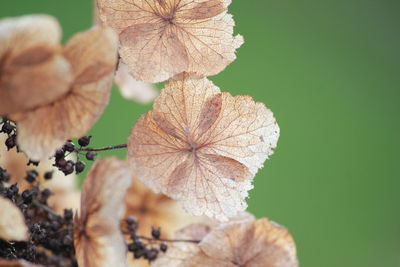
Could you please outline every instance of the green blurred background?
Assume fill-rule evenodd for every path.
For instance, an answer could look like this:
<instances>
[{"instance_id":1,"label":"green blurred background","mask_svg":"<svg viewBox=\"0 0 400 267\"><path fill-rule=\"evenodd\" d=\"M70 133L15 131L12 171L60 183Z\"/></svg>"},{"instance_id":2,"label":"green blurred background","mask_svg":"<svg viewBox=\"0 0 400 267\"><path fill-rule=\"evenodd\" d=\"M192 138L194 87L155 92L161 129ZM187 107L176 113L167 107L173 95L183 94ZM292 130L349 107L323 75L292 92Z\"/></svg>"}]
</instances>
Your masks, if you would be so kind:
<instances>
[{"instance_id":1,"label":"green blurred background","mask_svg":"<svg viewBox=\"0 0 400 267\"><path fill-rule=\"evenodd\" d=\"M247 43L238 51L238 59L223 72L211 79L222 89L238 94L250 94L258 101L265 102L274 112L281 128L281 138L275 154L266 164L265 168L256 176L254 189L249 200L249 209L259 217L266 216L288 227L296 239L301 265L305 267L389 267L400 266L400 171L398 154L400 150L399 132L400 98L400 0L394 0L246 0L235 0L230 9L237 23L236 31L244 36ZM91 26L91 0L0 0L0 17L21 15L28 13L48 13L58 17L64 30L64 41L73 34ZM132 125L139 115L149 110L152 106L134 103L122 98L114 88L111 102L103 117L92 130L94 146L99 146L124 143ZM124 158L125 151L111 152Z\"/></svg>"}]
</instances>

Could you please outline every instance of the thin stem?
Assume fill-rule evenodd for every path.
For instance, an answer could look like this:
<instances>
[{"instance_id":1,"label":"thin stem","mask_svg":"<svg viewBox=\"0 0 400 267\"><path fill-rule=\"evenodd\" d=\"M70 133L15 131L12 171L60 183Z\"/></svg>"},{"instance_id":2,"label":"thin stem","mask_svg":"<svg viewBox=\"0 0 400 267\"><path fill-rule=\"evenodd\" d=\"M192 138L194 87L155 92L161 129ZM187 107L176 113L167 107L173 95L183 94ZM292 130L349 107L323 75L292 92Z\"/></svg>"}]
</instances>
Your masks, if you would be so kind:
<instances>
[{"instance_id":1,"label":"thin stem","mask_svg":"<svg viewBox=\"0 0 400 267\"><path fill-rule=\"evenodd\" d=\"M79 152L84 151L104 151L118 149L127 148L127 144L122 144L120 145L111 146L100 148L79 148L75 149Z\"/></svg>"},{"instance_id":2,"label":"thin stem","mask_svg":"<svg viewBox=\"0 0 400 267\"><path fill-rule=\"evenodd\" d=\"M37 201L35 201L31 202L36 206L55 216L59 217L60 215L58 214L50 208L47 206L42 204Z\"/></svg>"}]
</instances>

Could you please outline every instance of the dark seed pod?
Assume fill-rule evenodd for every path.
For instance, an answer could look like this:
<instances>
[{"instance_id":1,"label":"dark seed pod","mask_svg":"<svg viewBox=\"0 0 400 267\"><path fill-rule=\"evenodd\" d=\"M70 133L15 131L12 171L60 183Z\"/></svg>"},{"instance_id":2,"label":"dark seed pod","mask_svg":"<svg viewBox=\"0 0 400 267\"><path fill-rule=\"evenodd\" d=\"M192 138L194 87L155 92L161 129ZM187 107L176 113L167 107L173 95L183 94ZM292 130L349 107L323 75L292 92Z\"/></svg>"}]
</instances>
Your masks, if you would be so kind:
<instances>
[{"instance_id":1,"label":"dark seed pod","mask_svg":"<svg viewBox=\"0 0 400 267\"><path fill-rule=\"evenodd\" d=\"M78 144L83 147L88 146L90 144L90 140L92 136L84 136L78 139Z\"/></svg>"},{"instance_id":2,"label":"dark seed pod","mask_svg":"<svg viewBox=\"0 0 400 267\"><path fill-rule=\"evenodd\" d=\"M86 159L92 161L95 159L96 153L92 151L90 151L86 153Z\"/></svg>"},{"instance_id":3,"label":"dark seed pod","mask_svg":"<svg viewBox=\"0 0 400 267\"><path fill-rule=\"evenodd\" d=\"M163 243L160 244L160 249L162 252L166 252L168 248L167 244Z\"/></svg>"},{"instance_id":4,"label":"dark seed pod","mask_svg":"<svg viewBox=\"0 0 400 267\"><path fill-rule=\"evenodd\" d=\"M7 134L10 134L15 128L12 124L7 121L5 122L4 122L2 127L1 132L3 132Z\"/></svg>"},{"instance_id":5,"label":"dark seed pod","mask_svg":"<svg viewBox=\"0 0 400 267\"><path fill-rule=\"evenodd\" d=\"M75 149L75 145L71 142L69 141L65 143L63 149L64 150L69 152L73 152Z\"/></svg>"},{"instance_id":6,"label":"dark seed pod","mask_svg":"<svg viewBox=\"0 0 400 267\"><path fill-rule=\"evenodd\" d=\"M82 172L85 168L85 163L81 161L77 161L75 166L76 174L78 174Z\"/></svg>"},{"instance_id":7,"label":"dark seed pod","mask_svg":"<svg viewBox=\"0 0 400 267\"><path fill-rule=\"evenodd\" d=\"M152 238L159 239L161 234L161 233L159 228L152 228L151 235L154 237Z\"/></svg>"},{"instance_id":8,"label":"dark seed pod","mask_svg":"<svg viewBox=\"0 0 400 267\"><path fill-rule=\"evenodd\" d=\"M16 135L12 135L10 136L6 139L5 144L8 150L9 150L15 147L16 145Z\"/></svg>"},{"instance_id":9,"label":"dark seed pod","mask_svg":"<svg viewBox=\"0 0 400 267\"><path fill-rule=\"evenodd\" d=\"M52 179L53 175L53 171L49 171L45 173L44 176L45 179L48 180Z\"/></svg>"}]
</instances>

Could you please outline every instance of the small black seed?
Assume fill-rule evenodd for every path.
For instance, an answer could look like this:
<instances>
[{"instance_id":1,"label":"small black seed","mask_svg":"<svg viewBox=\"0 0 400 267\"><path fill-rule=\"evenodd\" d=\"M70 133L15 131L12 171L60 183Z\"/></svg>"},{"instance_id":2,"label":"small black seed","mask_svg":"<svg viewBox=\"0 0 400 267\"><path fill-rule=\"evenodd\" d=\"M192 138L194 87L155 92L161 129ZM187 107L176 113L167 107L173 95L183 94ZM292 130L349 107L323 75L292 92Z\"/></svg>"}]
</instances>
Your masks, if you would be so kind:
<instances>
[{"instance_id":1,"label":"small black seed","mask_svg":"<svg viewBox=\"0 0 400 267\"><path fill-rule=\"evenodd\" d=\"M49 171L45 173L44 176L45 179L48 180L52 179L53 175L53 171Z\"/></svg>"},{"instance_id":2,"label":"small black seed","mask_svg":"<svg viewBox=\"0 0 400 267\"><path fill-rule=\"evenodd\" d=\"M85 168L85 163L81 161L77 161L75 166L76 174L78 174L82 172Z\"/></svg>"},{"instance_id":3,"label":"small black seed","mask_svg":"<svg viewBox=\"0 0 400 267\"><path fill-rule=\"evenodd\" d=\"M9 122L5 122L2 127L1 132L3 132L7 134L9 134L13 131L15 127L11 124Z\"/></svg>"},{"instance_id":4,"label":"small black seed","mask_svg":"<svg viewBox=\"0 0 400 267\"><path fill-rule=\"evenodd\" d=\"M55 154L55 158L58 159L60 159L64 157L65 153L63 149L58 149Z\"/></svg>"},{"instance_id":5,"label":"small black seed","mask_svg":"<svg viewBox=\"0 0 400 267\"><path fill-rule=\"evenodd\" d=\"M160 249L162 252L166 252L168 248L167 244L163 243L160 244Z\"/></svg>"},{"instance_id":6,"label":"small black seed","mask_svg":"<svg viewBox=\"0 0 400 267\"><path fill-rule=\"evenodd\" d=\"M8 150L9 150L16 146L16 135L12 135L10 136L6 139L5 144Z\"/></svg>"},{"instance_id":7,"label":"small black seed","mask_svg":"<svg viewBox=\"0 0 400 267\"><path fill-rule=\"evenodd\" d=\"M88 146L90 143L91 136L85 136L78 139L78 144L83 147Z\"/></svg>"},{"instance_id":8,"label":"small black seed","mask_svg":"<svg viewBox=\"0 0 400 267\"><path fill-rule=\"evenodd\" d=\"M65 151L72 152L75 150L75 145L71 142L69 141L65 143L63 148Z\"/></svg>"},{"instance_id":9,"label":"small black seed","mask_svg":"<svg viewBox=\"0 0 400 267\"><path fill-rule=\"evenodd\" d=\"M146 251L146 254L145 259L146 257L149 261L153 261L157 258L158 252L158 250L154 248L150 249Z\"/></svg>"},{"instance_id":10,"label":"small black seed","mask_svg":"<svg viewBox=\"0 0 400 267\"><path fill-rule=\"evenodd\" d=\"M86 158L87 160L91 160L91 161L95 159L96 153L92 151L90 151L86 153Z\"/></svg>"},{"instance_id":11,"label":"small black seed","mask_svg":"<svg viewBox=\"0 0 400 267\"><path fill-rule=\"evenodd\" d=\"M161 233L159 228L152 228L151 235L154 237L152 238L159 239L161 234Z\"/></svg>"},{"instance_id":12,"label":"small black seed","mask_svg":"<svg viewBox=\"0 0 400 267\"><path fill-rule=\"evenodd\" d=\"M39 161L29 160L27 164L27 166L33 165L34 166L38 166L40 162Z\"/></svg>"}]
</instances>

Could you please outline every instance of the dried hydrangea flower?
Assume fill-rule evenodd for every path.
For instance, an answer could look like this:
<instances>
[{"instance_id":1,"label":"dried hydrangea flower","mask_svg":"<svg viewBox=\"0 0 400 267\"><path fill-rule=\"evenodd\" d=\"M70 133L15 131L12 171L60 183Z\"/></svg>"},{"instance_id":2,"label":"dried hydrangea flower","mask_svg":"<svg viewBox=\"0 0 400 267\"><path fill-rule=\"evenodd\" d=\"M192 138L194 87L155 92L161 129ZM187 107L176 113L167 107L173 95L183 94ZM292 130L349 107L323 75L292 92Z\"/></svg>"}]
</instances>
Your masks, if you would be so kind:
<instances>
[{"instance_id":1,"label":"dried hydrangea flower","mask_svg":"<svg viewBox=\"0 0 400 267\"><path fill-rule=\"evenodd\" d=\"M60 45L61 30L58 23L53 17L45 15L28 15L15 18L8 18L0 20L0 115L7 115L16 112L26 111L44 104L48 104L65 94L73 77L71 67L68 61L63 57Z\"/></svg>"},{"instance_id":2,"label":"dried hydrangea flower","mask_svg":"<svg viewBox=\"0 0 400 267\"><path fill-rule=\"evenodd\" d=\"M181 243L180 254L176 254L175 250L169 252L155 263L155 267L161 266L178 267L236 267L240 266L253 267L263 267L267 266L282 267L297 267L298 263L294 241L287 229L265 218L257 220L244 220L223 224L213 229L207 233L195 249L193 244L186 244L187 250L183 250L184 246Z\"/></svg>"},{"instance_id":3,"label":"dried hydrangea flower","mask_svg":"<svg viewBox=\"0 0 400 267\"><path fill-rule=\"evenodd\" d=\"M124 214L124 195L131 182L131 176L129 168L125 162L114 157L100 159L94 164L83 184L80 213L79 217L75 218L74 227L74 240L76 256L79 266L83 267L106 266L114 266L112 267L126 266L126 246L120 228L120 222Z\"/></svg>"},{"instance_id":4,"label":"dried hydrangea flower","mask_svg":"<svg viewBox=\"0 0 400 267\"><path fill-rule=\"evenodd\" d=\"M194 256L187 259L183 265L186 267L218 266L235 267L239 266L254 267L268 266L285 267L297 267L298 263L294 241L287 229L265 218L254 221L249 221L223 225L217 228L204 238L199 245L201 250Z\"/></svg>"},{"instance_id":5,"label":"dried hydrangea flower","mask_svg":"<svg viewBox=\"0 0 400 267\"><path fill-rule=\"evenodd\" d=\"M24 217L21 211L8 199L0 197L0 239L11 241L23 241L28 239L28 229L25 223Z\"/></svg>"},{"instance_id":6,"label":"dried hydrangea flower","mask_svg":"<svg viewBox=\"0 0 400 267\"><path fill-rule=\"evenodd\" d=\"M157 89L151 84L140 81L135 80L129 72L129 69L127 65L123 63L120 63L117 70L115 77L115 81L118 86L121 93L123 97L143 103L148 103L152 102L159 93Z\"/></svg>"},{"instance_id":7,"label":"dried hydrangea flower","mask_svg":"<svg viewBox=\"0 0 400 267\"><path fill-rule=\"evenodd\" d=\"M205 1L183 0L179 1L173 0L153 0L149 1L135 0L98 0L99 16L104 24L112 27L118 32L121 45L120 54L122 61L128 65L135 79L150 82L160 82L182 72L193 72L203 76L215 75L220 72L236 58L235 52L243 43L243 36L233 36L234 22L231 15L227 13L227 8L231 1L225 0L211 0Z\"/></svg>"},{"instance_id":8,"label":"dried hydrangea flower","mask_svg":"<svg viewBox=\"0 0 400 267\"><path fill-rule=\"evenodd\" d=\"M11 119L17 122L18 136L17 141L21 150L34 160L41 160L50 157L56 149L62 146L67 139L81 137L92 127L108 104L117 57L117 39L112 29L96 26L85 32L77 34L67 43L63 53L70 63L74 74L74 79L65 95L50 104L41 106L30 111L11 115Z\"/></svg>"},{"instance_id":9,"label":"dried hydrangea flower","mask_svg":"<svg viewBox=\"0 0 400 267\"><path fill-rule=\"evenodd\" d=\"M141 117L132 129L128 142L128 155L131 166L137 177L156 192L161 192L174 199L178 200L182 203L185 210L194 215L205 215L222 220L235 216L237 212L245 210L247 205L245 200L252 185L253 178L258 170L272 153L277 144L279 133L279 128L271 111L266 108L264 104L254 102L250 96L233 96L227 92L221 93L219 89L205 78L200 79L183 74L169 81L164 89L155 101L154 109Z\"/></svg>"}]
</instances>

